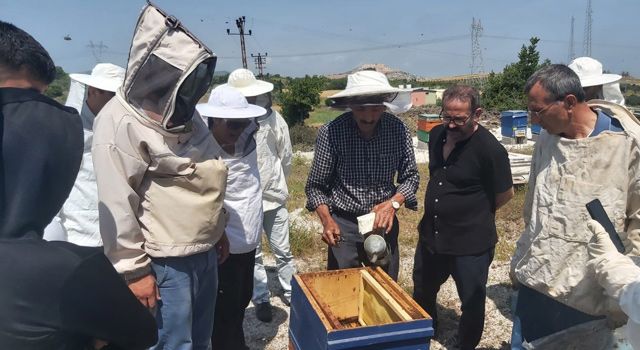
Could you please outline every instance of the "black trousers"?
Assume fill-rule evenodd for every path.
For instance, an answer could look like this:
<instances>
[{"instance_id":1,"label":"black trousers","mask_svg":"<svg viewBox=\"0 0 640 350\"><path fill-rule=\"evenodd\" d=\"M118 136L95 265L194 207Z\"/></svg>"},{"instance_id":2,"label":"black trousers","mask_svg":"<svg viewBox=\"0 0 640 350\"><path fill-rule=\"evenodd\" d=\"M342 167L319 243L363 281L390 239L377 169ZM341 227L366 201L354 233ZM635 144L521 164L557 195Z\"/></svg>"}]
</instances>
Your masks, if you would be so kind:
<instances>
[{"instance_id":1,"label":"black trousers","mask_svg":"<svg viewBox=\"0 0 640 350\"><path fill-rule=\"evenodd\" d=\"M230 254L228 258L223 264L218 267L218 293L216 303L214 319L214 328L212 336L212 345L215 350L240 350L246 348L243 329L243 323L245 310L251 299L253 291L253 275L255 260L255 249L250 252L242 254Z\"/></svg>"},{"instance_id":2,"label":"black trousers","mask_svg":"<svg viewBox=\"0 0 640 350\"><path fill-rule=\"evenodd\" d=\"M474 349L480 341L483 332L485 313L486 287L489 267L494 257L494 247L484 252L474 255L456 256L452 255L436 254L430 251L421 239L419 240L415 255L413 275L414 289L414 299L432 316L434 323L434 331L437 327L437 308L436 304L437 294L441 286L451 275L454 279L461 302L461 309L462 313L458 328L458 342L461 350Z\"/></svg>"},{"instance_id":3,"label":"black trousers","mask_svg":"<svg viewBox=\"0 0 640 350\"><path fill-rule=\"evenodd\" d=\"M341 235L344 240L337 245L328 249L328 255L327 270L333 270L358 267L371 265L364 249L363 236L358 232L357 215L341 212L331 214L341 231ZM399 223L397 217L394 217L394 222L391 231L385 235L385 239L390 249L389 266L381 266L386 273L394 280L398 280L399 266L398 235L399 231Z\"/></svg>"}]
</instances>

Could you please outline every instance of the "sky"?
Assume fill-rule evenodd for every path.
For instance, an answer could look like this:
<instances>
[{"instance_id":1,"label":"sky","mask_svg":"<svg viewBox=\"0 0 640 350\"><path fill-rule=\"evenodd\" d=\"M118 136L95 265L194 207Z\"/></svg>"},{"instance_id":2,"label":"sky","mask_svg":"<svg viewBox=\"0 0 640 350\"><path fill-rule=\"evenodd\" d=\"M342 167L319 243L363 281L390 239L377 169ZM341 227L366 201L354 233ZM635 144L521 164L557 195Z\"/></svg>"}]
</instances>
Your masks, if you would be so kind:
<instances>
[{"instance_id":1,"label":"sky","mask_svg":"<svg viewBox=\"0 0 640 350\"><path fill-rule=\"evenodd\" d=\"M378 63L422 77L430 78L471 73L471 25L473 17L481 21L483 30L479 40L484 71L501 71L505 65L517 61L518 50L534 35L542 39L538 46L542 59L547 58L554 63L568 63L570 48L571 16L575 17L574 32L574 50L577 56L582 56L587 0L486 0L482 1L380 0L270 0L266 1L244 0L156 0L155 4L178 19L218 55L217 71L231 71L242 66L239 35L227 35L226 29L238 33L235 22L238 17L245 16L245 28L252 31L252 36L245 36L249 68L257 73L251 54L267 54L266 73L296 76L344 73L364 63ZM10 22L30 33L48 50L57 65L72 73L89 71L99 60L125 66L133 32L137 19L146 2L142 0L37 0L0 0L0 20ZM592 56L602 62L605 69L615 73L625 71L640 78L640 39L636 25L640 11L640 0L592 0ZM72 40L63 40L67 34Z\"/></svg>"}]
</instances>

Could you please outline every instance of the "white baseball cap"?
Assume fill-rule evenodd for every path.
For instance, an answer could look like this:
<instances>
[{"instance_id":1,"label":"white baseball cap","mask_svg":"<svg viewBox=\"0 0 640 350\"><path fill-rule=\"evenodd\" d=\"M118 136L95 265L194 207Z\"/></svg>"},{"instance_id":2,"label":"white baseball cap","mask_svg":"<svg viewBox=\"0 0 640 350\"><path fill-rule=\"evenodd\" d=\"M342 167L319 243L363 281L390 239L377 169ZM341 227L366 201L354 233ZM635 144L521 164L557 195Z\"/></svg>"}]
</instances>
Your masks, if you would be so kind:
<instances>
[{"instance_id":1,"label":"white baseball cap","mask_svg":"<svg viewBox=\"0 0 640 350\"><path fill-rule=\"evenodd\" d=\"M90 74L69 74L70 78L83 84L107 91L114 92L122 85L125 75L125 69L119 66L109 63L100 63L95 66Z\"/></svg>"},{"instance_id":2,"label":"white baseball cap","mask_svg":"<svg viewBox=\"0 0 640 350\"><path fill-rule=\"evenodd\" d=\"M198 104L196 108L203 117L234 119L241 119L257 117L266 114L266 109L259 106L248 103L245 97L239 90L225 84L219 86L212 90L209 99L207 103Z\"/></svg>"},{"instance_id":3,"label":"white baseball cap","mask_svg":"<svg viewBox=\"0 0 640 350\"><path fill-rule=\"evenodd\" d=\"M247 69L241 68L242 69L237 69L230 73L227 83L222 85L228 85L240 91L244 96L249 97L261 95L272 91L274 87L272 83L267 82L255 79L254 73Z\"/></svg>"},{"instance_id":4,"label":"white baseball cap","mask_svg":"<svg viewBox=\"0 0 640 350\"><path fill-rule=\"evenodd\" d=\"M571 62L568 66L570 68L579 76L582 87L587 87L607 84L615 82L621 79L622 75L603 73L603 67L600 62L590 57L578 57Z\"/></svg>"}]
</instances>

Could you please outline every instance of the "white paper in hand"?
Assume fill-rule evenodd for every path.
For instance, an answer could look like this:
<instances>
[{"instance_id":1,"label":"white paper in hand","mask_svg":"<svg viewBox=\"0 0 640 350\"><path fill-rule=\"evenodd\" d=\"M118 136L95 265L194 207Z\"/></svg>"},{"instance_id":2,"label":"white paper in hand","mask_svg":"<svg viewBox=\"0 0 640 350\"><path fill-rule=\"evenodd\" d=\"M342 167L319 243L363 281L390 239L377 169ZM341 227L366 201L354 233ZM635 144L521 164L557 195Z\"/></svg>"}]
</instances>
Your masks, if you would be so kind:
<instances>
[{"instance_id":1,"label":"white paper in hand","mask_svg":"<svg viewBox=\"0 0 640 350\"><path fill-rule=\"evenodd\" d=\"M373 227L375 219L375 212L372 212L358 217L357 216L359 233L363 235L367 234L373 231Z\"/></svg>"}]
</instances>

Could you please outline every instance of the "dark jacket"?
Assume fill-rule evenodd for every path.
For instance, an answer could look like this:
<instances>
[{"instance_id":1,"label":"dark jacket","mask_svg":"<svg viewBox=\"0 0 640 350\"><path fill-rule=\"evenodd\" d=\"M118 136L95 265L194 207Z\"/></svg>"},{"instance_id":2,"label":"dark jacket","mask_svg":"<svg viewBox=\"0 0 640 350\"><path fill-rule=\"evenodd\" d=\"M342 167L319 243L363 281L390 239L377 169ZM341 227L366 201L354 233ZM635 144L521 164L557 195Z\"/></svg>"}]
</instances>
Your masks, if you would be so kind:
<instances>
[{"instance_id":1,"label":"dark jacket","mask_svg":"<svg viewBox=\"0 0 640 350\"><path fill-rule=\"evenodd\" d=\"M0 87L0 282L0 349L89 349L95 339L107 341L112 349L143 349L157 342L157 331L154 318L134 296L99 249L82 247L65 242L49 242L42 240L43 229L52 219L68 196L79 168L83 146L82 124L76 112L32 90Z\"/></svg>"}]
</instances>

